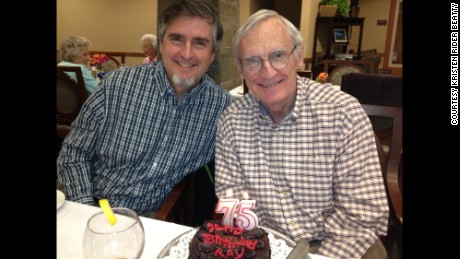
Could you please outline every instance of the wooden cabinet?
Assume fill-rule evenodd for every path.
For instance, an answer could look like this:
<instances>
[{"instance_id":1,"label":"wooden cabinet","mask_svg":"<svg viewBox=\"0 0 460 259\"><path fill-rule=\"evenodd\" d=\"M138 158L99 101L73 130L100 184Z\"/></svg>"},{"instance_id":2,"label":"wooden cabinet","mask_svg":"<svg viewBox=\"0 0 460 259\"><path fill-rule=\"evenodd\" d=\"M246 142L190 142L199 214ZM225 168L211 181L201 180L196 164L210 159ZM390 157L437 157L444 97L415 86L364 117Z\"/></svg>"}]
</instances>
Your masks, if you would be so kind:
<instances>
[{"instance_id":1,"label":"wooden cabinet","mask_svg":"<svg viewBox=\"0 0 460 259\"><path fill-rule=\"evenodd\" d=\"M361 47L363 30L364 18L334 17L322 17L318 16L316 19L314 34L312 61L312 68L313 76L316 77L322 70L324 66L324 60L335 59L335 54L345 54L347 51L347 46L349 43L349 38L352 33L359 33L357 55L353 59L361 59ZM318 52L319 48L318 44L321 44L322 52ZM353 27L358 27L358 30L354 30Z\"/></svg>"}]
</instances>

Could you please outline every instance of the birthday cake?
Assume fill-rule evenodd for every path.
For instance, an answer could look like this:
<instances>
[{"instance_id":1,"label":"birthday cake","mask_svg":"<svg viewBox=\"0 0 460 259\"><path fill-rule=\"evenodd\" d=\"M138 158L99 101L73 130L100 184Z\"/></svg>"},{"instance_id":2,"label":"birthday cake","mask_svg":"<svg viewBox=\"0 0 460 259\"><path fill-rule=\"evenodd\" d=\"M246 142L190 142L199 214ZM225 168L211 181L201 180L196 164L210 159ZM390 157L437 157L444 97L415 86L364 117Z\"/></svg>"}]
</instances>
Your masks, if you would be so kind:
<instances>
[{"instance_id":1,"label":"birthday cake","mask_svg":"<svg viewBox=\"0 0 460 259\"><path fill-rule=\"evenodd\" d=\"M271 252L269 239L267 234L263 229L258 227L248 231L240 228L228 226L224 226L220 220L214 220L210 221L205 221L193 237L189 245L189 258L197 259L202 258L270 258Z\"/></svg>"}]
</instances>

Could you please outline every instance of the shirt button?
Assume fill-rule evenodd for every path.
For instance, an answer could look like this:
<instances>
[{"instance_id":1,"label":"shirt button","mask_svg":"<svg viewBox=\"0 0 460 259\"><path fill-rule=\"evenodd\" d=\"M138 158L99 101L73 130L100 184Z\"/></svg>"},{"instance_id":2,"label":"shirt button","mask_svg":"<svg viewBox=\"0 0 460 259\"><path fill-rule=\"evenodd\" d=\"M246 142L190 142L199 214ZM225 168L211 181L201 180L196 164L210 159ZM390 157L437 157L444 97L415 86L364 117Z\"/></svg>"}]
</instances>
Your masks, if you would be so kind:
<instances>
[{"instance_id":1,"label":"shirt button","mask_svg":"<svg viewBox=\"0 0 460 259\"><path fill-rule=\"evenodd\" d=\"M296 226L296 222L295 221L291 221L290 224L292 227Z\"/></svg>"},{"instance_id":2,"label":"shirt button","mask_svg":"<svg viewBox=\"0 0 460 259\"><path fill-rule=\"evenodd\" d=\"M275 166L280 166L282 164L279 162L275 162Z\"/></svg>"},{"instance_id":3,"label":"shirt button","mask_svg":"<svg viewBox=\"0 0 460 259\"><path fill-rule=\"evenodd\" d=\"M286 197L289 195L287 194L289 193L285 192L282 194Z\"/></svg>"},{"instance_id":4,"label":"shirt button","mask_svg":"<svg viewBox=\"0 0 460 259\"><path fill-rule=\"evenodd\" d=\"M155 171L156 167L157 167L157 163L155 162L154 162L151 167L151 170L154 171Z\"/></svg>"}]
</instances>

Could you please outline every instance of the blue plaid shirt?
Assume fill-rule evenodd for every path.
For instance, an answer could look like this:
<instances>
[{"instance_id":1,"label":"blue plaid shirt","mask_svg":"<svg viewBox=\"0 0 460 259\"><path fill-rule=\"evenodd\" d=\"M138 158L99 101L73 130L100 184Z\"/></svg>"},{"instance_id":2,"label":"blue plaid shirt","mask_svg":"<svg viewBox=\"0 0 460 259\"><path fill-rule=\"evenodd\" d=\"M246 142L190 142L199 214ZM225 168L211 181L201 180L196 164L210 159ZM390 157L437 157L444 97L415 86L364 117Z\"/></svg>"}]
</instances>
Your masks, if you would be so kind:
<instances>
[{"instance_id":1,"label":"blue plaid shirt","mask_svg":"<svg viewBox=\"0 0 460 259\"><path fill-rule=\"evenodd\" d=\"M94 204L94 198L107 198L113 207L128 207L142 214L158 210L173 187L187 175L210 161L214 157L216 126L217 120L222 112L232 101L231 95L206 75L198 85L177 100L173 90L167 79L162 61L134 67L126 68L110 73L83 106L80 114L72 124L72 130L64 141L57 161L58 169L58 178L65 187L66 196L72 201L89 204Z\"/></svg>"}]
</instances>

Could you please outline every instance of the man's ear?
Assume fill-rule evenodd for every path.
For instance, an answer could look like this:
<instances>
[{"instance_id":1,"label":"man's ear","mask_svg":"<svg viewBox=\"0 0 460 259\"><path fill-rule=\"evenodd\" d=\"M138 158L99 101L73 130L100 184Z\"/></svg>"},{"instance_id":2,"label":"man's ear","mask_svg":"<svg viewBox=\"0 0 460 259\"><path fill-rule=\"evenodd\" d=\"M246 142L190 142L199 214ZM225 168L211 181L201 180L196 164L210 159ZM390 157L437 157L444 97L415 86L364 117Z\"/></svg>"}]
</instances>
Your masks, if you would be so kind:
<instances>
[{"instance_id":1,"label":"man's ear","mask_svg":"<svg viewBox=\"0 0 460 259\"><path fill-rule=\"evenodd\" d=\"M297 62L297 69L301 69L301 70L305 69L304 58L304 52L302 47L300 50L300 51Z\"/></svg>"},{"instance_id":2,"label":"man's ear","mask_svg":"<svg viewBox=\"0 0 460 259\"><path fill-rule=\"evenodd\" d=\"M212 53L211 56L212 54L210 61L210 65L214 60L216 52L212 52Z\"/></svg>"},{"instance_id":3,"label":"man's ear","mask_svg":"<svg viewBox=\"0 0 460 259\"><path fill-rule=\"evenodd\" d=\"M236 65L238 73L241 79L243 80L244 78L243 68L241 62L240 63L239 59L235 58L233 60L235 65Z\"/></svg>"}]
</instances>

